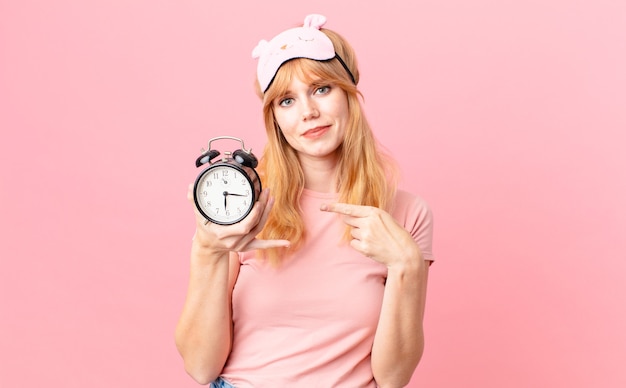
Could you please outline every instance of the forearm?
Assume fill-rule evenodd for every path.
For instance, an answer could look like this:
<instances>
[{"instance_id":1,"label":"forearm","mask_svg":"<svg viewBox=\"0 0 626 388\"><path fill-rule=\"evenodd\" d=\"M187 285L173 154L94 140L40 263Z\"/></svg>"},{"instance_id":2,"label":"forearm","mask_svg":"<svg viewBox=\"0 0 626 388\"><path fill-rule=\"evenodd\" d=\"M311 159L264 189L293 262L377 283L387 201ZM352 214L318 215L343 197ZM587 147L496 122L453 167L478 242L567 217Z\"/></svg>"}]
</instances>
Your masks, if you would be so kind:
<instances>
[{"instance_id":1,"label":"forearm","mask_svg":"<svg viewBox=\"0 0 626 388\"><path fill-rule=\"evenodd\" d=\"M372 367L375 378L380 387L402 387L408 384L413 373L422 356L424 345L423 321L428 270L428 264L418 255L415 259L397 266L389 268L382 308L372 351Z\"/></svg>"},{"instance_id":2,"label":"forearm","mask_svg":"<svg viewBox=\"0 0 626 388\"><path fill-rule=\"evenodd\" d=\"M185 368L188 373L200 383L206 384L215 379L221 371L229 354L231 345L232 327L229 279L229 266L228 253L217 253L198 246L194 244L192 250L189 282L187 295L181 316L176 329L176 345L184 360Z\"/></svg>"}]
</instances>

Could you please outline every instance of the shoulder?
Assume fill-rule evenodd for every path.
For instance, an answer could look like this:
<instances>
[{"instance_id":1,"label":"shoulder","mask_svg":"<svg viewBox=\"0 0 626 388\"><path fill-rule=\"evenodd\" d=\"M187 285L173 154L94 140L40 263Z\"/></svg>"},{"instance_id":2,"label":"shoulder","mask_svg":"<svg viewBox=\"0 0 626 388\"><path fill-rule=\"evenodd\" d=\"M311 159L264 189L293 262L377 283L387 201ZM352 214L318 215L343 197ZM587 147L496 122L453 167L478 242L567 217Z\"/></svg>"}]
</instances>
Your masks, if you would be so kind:
<instances>
[{"instance_id":1,"label":"shoulder","mask_svg":"<svg viewBox=\"0 0 626 388\"><path fill-rule=\"evenodd\" d=\"M433 215L429 204L421 197L412 193L402 190L398 190L396 193L391 212L390 212L395 219L408 230L414 233L419 230L432 229L433 219Z\"/></svg>"},{"instance_id":2,"label":"shoulder","mask_svg":"<svg viewBox=\"0 0 626 388\"><path fill-rule=\"evenodd\" d=\"M391 212L394 216L409 216L409 215L421 217L428 215L433 216L429 205L423 198L419 196L404 190L397 190L392 206Z\"/></svg>"}]
</instances>

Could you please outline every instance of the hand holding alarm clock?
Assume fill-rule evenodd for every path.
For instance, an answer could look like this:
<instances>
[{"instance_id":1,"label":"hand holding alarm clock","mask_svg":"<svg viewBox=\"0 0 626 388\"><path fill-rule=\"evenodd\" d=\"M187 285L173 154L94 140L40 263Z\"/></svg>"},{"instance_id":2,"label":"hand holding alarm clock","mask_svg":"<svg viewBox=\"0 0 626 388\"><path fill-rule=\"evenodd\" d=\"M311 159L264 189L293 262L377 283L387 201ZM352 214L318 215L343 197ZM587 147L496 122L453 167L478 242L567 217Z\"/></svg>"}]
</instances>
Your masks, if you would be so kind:
<instances>
[{"instance_id":1,"label":"hand holding alarm clock","mask_svg":"<svg viewBox=\"0 0 626 388\"><path fill-rule=\"evenodd\" d=\"M200 167L208 163L208 167L199 174L194 184L193 191L194 203L201 214L210 222L221 225L230 225L240 222L249 214L260 195L262 189L260 180L255 168L259 162L250 150L246 150L243 141L239 138L228 136L219 136L209 140L208 147L196 160L196 167ZM221 154L210 146L213 142L224 139L233 140L241 142L241 148L231 152L225 152L222 158L212 161Z\"/></svg>"}]
</instances>

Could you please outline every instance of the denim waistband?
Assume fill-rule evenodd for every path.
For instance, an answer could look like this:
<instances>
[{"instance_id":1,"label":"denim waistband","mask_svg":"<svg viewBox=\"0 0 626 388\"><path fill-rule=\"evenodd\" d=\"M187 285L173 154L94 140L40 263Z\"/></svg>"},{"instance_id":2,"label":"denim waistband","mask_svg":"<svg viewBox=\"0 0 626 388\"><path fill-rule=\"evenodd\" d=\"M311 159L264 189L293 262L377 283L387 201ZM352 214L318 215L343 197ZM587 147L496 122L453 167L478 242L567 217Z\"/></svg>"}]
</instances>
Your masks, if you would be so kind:
<instances>
[{"instance_id":1,"label":"denim waistband","mask_svg":"<svg viewBox=\"0 0 626 388\"><path fill-rule=\"evenodd\" d=\"M209 388L235 388L234 386L229 383L221 377L218 377L216 380L210 383Z\"/></svg>"}]
</instances>

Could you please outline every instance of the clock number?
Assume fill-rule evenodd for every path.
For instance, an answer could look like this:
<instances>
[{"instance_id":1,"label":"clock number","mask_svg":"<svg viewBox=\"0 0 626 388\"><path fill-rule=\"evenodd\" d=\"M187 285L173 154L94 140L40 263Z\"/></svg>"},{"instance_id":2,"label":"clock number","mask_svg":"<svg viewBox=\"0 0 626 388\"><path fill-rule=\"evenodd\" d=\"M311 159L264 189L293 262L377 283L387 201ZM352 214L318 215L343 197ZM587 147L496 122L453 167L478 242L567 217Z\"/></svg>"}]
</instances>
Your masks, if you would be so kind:
<instances>
[{"instance_id":1,"label":"clock number","mask_svg":"<svg viewBox=\"0 0 626 388\"><path fill-rule=\"evenodd\" d=\"M223 169L222 174L224 177L228 177L229 175L229 170L224 170Z\"/></svg>"}]
</instances>

